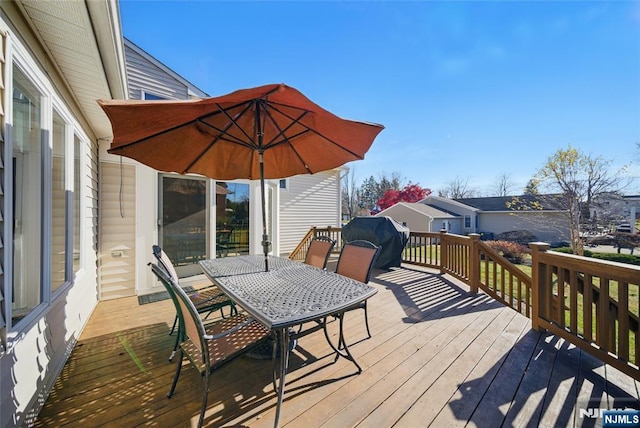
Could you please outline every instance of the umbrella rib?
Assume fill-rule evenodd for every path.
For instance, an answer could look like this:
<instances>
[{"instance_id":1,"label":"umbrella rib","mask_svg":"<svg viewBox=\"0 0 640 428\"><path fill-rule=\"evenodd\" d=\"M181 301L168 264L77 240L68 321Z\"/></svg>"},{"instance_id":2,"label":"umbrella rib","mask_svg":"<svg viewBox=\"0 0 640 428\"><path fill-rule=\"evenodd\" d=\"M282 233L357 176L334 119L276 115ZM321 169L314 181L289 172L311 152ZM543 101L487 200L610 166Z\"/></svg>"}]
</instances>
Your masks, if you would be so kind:
<instances>
[{"instance_id":1,"label":"umbrella rib","mask_svg":"<svg viewBox=\"0 0 640 428\"><path fill-rule=\"evenodd\" d=\"M339 144L326 136L313 129L312 129L305 125L300 123L300 125L304 126L308 131L313 133L324 139L328 142L336 146L344 151L349 153L358 159L363 159L363 157ZM286 117L293 121L301 120L300 119L296 119L272 105L271 108ZM288 143L288 138L285 139L287 140L272 144L275 146L281 144ZM300 135L299 133L295 136Z\"/></svg>"},{"instance_id":2,"label":"umbrella rib","mask_svg":"<svg viewBox=\"0 0 640 428\"><path fill-rule=\"evenodd\" d=\"M206 126L219 132L219 135L215 136L211 142L201 151L199 155L195 156L193 161L189 163L185 171L190 170L218 141L222 140L227 141L253 149L255 148L255 142L253 145L232 135L227 131L234 125L246 136L249 141L252 141L251 137L245 133L242 128L238 126L236 120L230 116L226 110L220 104L216 103L219 112L225 115L230 122L225 127L221 129L208 123L203 121L203 118L214 116L214 114L208 114L197 119L198 123ZM235 117L240 117L250 109L251 103L250 101L241 112ZM232 106L231 108L235 108L243 103ZM226 135L229 139L224 138Z\"/></svg>"},{"instance_id":3,"label":"umbrella rib","mask_svg":"<svg viewBox=\"0 0 640 428\"><path fill-rule=\"evenodd\" d=\"M273 126L279 131L270 141L267 146L271 147L275 147L283 143L288 143L290 148L299 160L303 167L310 173L312 173L311 169L309 168L307 164L285 134L288 129L289 129L297 123L306 128L305 130L293 136L294 138L305 133L309 131L309 128L304 125L299 123L299 120L309 112L305 109L300 116L296 119L291 118L291 121L288 126L283 129L282 130L273 117L269 110L265 110L265 121L268 119L272 122ZM281 136L285 139L280 142L271 144L272 141Z\"/></svg>"},{"instance_id":4,"label":"umbrella rib","mask_svg":"<svg viewBox=\"0 0 640 428\"><path fill-rule=\"evenodd\" d=\"M244 141L227 133L225 130L210 124L206 122L204 122L199 119L198 121L199 123L220 133L220 135L215 136L211 143L207 148L207 150L210 149L213 144L220 140L227 141L236 144L245 146L253 149L255 146Z\"/></svg>"},{"instance_id":5,"label":"umbrella rib","mask_svg":"<svg viewBox=\"0 0 640 428\"><path fill-rule=\"evenodd\" d=\"M282 136L283 138L288 139L288 138L285 134L290 128L297 124L299 124L307 130L297 134L294 136L299 136L309 130L307 126L299 122L309 111L305 110L296 118L286 116L292 121L283 129L281 129L269 110L265 110L266 114L265 121L268 117L273 125L279 132L271 138L269 142L265 146L269 147L275 140ZM280 111L276 110L277 111L281 113Z\"/></svg>"},{"instance_id":6,"label":"umbrella rib","mask_svg":"<svg viewBox=\"0 0 640 428\"><path fill-rule=\"evenodd\" d=\"M253 146L250 147L255 147L255 142L252 137L248 135L244 129L237 124L236 119L232 118L229 114L227 110L223 108L218 104L216 104L221 113L225 115L231 122L225 129L224 132L228 135L227 131L231 126L235 125L236 128L242 132L249 141L253 142ZM235 117L238 118L242 116L251 109L249 108L256 103L256 99L247 102L245 108ZM239 142L243 140L238 139Z\"/></svg>"}]
</instances>

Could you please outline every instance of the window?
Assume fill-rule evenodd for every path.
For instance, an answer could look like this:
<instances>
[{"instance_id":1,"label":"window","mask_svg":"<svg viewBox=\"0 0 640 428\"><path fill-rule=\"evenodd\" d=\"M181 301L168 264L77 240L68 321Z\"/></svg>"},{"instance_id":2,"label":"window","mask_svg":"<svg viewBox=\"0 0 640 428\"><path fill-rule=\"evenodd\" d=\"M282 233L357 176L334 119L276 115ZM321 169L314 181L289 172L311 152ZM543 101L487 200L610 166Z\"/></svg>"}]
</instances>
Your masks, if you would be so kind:
<instances>
[{"instance_id":1,"label":"window","mask_svg":"<svg viewBox=\"0 0 640 428\"><path fill-rule=\"evenodd\" d=\"M65 134L67 125L58 112L54 110L53 115L52 140L53 145L52 150L52 165L51 196L52 205L51 218L51 271L50 275L51 283L51 290L54 291L64 284L67 278L66 271L66 259L65 255L66 241L66 224L67 213L66 188L66 180L68 172L65 167L66 155L66 139Z\"/></svg>"},{"instance_id":2,"label":"window","mask_svg":"<svg viewBox=\"0 0 640 428\"><path fill-rule=\"evenodd\" d=\"M7 247L12 257L11 281L6 285L5 296L10 296L12 325L16 325L24 319L35 320L34 309L50 303L56 291L74 282L74 274L81 269L81 184L82 138L74 129L74 121L65 108L43 84L39 84L36 72L23 67L20 61L13 63L11 118L12 182L9 186L12 195L6 202L13 217Z\"/></svg>"},{"instance_id":3,"label":"window","mask_svg":"<svg viewBox=\"0 0 640 428\"><path fill-rule=\"evenodd\" d=\"M167 98L156 95L149 93L144 92L143 95L143 99L146 100L166 100Z\"/></svg>"},{"instance_id":4,"label":"window","mask_svg":"<svg viewBox=\"0 0 640 428\"><path fill-rule=\"evenodd\" d=\"M471 216L469 215L465 215L464 218L464 225L465 229L470 229L471 227Z\"/></svg>"},{"instance_id":5,"label":"window","mask_svg":"<svg viewBox=\"0 0 640 428\"><path fill-rule=\"evenodd\" d=\"M41 278L42 254L42 183L43 147L41 123L42 95L33 83L14 64L13 71L13 191L13 248L12 319L14 325L43 301L43 286Z\"/></svg>"},{"instance_id":6,"label":"window","mask_svg":"<svg viewBox=\"0 0 640 428\"><path fill-rule=\"evenodd\" d=\"M288 180L286 179L280 179L279 182L279 188L285 190L289 189L288 188Z\"/></svg>"},{"instance_id":7,"label":"window","mask_svg":"<svg viewBox=\"0 0 640 428\"><path fill-rule=\"evenodd\" d=\"M73 181L74 185L73 196L74 194L73 203L73 274L77 273L81 267L81 249L80 245L81 215L81 165L80 161L81 157L81 148L82 142L79 136L74 135L74 170Z\"/></svg>"}]
</instances>

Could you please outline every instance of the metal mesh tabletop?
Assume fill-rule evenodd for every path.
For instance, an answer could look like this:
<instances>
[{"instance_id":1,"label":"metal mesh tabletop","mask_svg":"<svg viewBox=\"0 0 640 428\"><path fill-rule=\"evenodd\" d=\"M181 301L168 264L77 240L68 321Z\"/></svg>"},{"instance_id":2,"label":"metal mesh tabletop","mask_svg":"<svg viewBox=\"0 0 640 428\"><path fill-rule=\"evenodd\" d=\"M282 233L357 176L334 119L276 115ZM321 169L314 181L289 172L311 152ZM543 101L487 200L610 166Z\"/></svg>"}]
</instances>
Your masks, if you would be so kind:
<instances>
[{"instance_id":1,"label":"metal mesh tabletop","mask_svg":"<svg viewBox=\"0 0 640 428\"><path fill-rule=\"evenodd\" d=\"M320 318L330 314L335 314L368 298L376 293L375 288L365 284L331 272L318 269L311 266L275 257L273 267L270 260L270 272L244 270L238 260L237 264L241 267L227 269L231 265L226 263L227 258L219 267L217 259L201 263L206 273L227 294L248 312L270 328L281 328ZM230 272L234 270L236 274L221 275L220 272ZM211 272L219 273L214 277ZM286 262L278 264L278 260Z\"/></svg>"},{"instance_id":2,"label":"metal mesh tabletop","mask_svg":"<svg viewBox=\"0 0 640 428\"><path fill-rule=\"evenodd\" d=\"M245 256L229 257L208 260L204 260L199 262L205 274L211 278L244 274L264 272L265 270L264 255L246 255ZM272 256L268 256L269 270L276 270L298 266L301 263L285 258Z\"/></svg>"}]
</instances>

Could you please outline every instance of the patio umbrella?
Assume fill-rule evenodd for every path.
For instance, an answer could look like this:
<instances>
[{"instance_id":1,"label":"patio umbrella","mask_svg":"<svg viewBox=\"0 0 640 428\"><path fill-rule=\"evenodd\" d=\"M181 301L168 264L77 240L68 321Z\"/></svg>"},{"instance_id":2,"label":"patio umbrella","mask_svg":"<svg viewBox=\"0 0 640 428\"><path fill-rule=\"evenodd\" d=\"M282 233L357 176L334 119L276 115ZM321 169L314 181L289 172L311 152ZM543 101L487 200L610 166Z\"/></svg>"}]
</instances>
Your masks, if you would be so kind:
<instances>
[{"instance_id":1,"label":"patio umbrella","mask_svg":"<svg viewBox=\"0 0 640 428\"><path fill-rule=\"evenodd\" d=\"M266 224L265 179L278 179L300 174L310 174L331 169L352 161L362 159L378 134L384 127L380 125L343 119L318 106L297 90L284 84L272 84L253 88L239 90L226 95L198 100L174 101L102 100L97 101L110 119L113 130L113 139L109 153L128 157L161 171L183 174L194 173L218 180L259 179L261 187L262 211L262 241L267 271L270 245Z\"/></svg>"}]
</instances>

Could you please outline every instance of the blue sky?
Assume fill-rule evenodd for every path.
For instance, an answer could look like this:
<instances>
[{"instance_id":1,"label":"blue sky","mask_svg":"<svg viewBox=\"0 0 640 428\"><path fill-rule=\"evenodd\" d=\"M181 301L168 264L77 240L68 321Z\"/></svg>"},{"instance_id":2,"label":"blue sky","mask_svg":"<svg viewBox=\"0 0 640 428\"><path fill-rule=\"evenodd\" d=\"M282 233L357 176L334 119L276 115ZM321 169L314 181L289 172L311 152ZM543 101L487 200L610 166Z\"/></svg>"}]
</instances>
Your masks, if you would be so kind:
<instances>
[{"instance_id":1,"label":"blue sky","mask_svg":"<svg viewBox=\"0 0 640 428\"><path fill-rule=\"evenodd\" d=\"M385 128L363 160L351 164L359 182L372 175L397 172L407 180L436 191L455 179L466 180L481 195L488 195L499 174L509 174L516 194L554 152L571 144L587 153L613 161L615 168L632 162L631 173L640 177L640 22L640 1L409 1L324 1L252 2L120 0L120 10L124 36L210 95L221 95L237 89L271 83L285 83L296 88L323 107L342 117L384 124ZM640 192L638 182L628 193Z\"/></svg>"}]
</instances>

